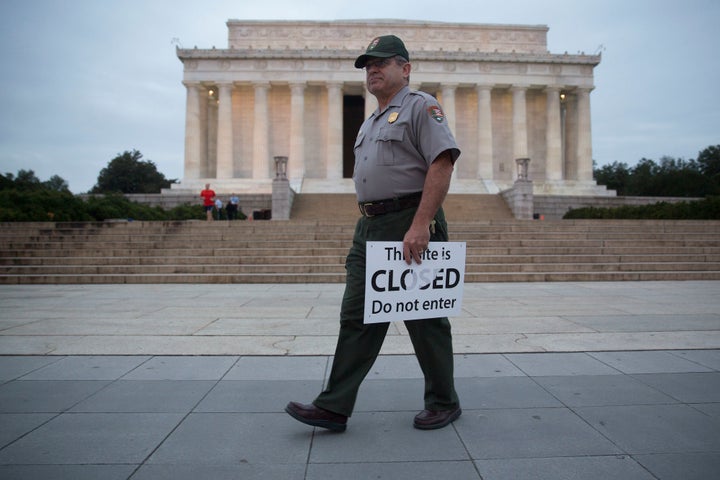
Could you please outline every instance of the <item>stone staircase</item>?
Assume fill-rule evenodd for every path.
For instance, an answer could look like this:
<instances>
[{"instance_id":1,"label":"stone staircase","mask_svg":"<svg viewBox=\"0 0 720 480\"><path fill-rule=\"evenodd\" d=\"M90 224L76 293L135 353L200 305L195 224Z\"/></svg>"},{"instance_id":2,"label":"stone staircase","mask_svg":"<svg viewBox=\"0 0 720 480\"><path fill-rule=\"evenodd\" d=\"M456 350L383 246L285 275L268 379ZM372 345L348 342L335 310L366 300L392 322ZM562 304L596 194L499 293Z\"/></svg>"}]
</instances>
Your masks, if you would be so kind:
<instances>
[{"instance_id":1,"label":"stone staircase","mask_svg":"<svg viewBox=\"0 0 720 480\"><path fill-rule=\"evenodd\" d=\"M0 284L177 283L332 283L344 281L344 259L350 244L356 218L354 198L323 196L319 199L309 198L297 203L291 221L234 221L51 223L0 223ZM451 240L467 242L466 282L603 281L644 280L720 280L720 221L521 221L502 217L502 207L494 213L480 201L454 204L450 197L445 206L450 224Z\"/></svg>"}]
</instances>

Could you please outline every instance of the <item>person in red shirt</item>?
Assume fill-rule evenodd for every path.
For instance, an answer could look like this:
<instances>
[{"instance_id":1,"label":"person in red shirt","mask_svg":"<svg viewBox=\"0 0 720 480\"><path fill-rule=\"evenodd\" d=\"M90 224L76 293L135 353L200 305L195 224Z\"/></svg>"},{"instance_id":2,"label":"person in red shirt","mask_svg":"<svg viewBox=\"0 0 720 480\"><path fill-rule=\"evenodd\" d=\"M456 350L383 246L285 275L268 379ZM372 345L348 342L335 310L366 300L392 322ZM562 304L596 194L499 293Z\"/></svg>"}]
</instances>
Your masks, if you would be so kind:
<instances>
[{"instance_id":1,"label":"person in red shirt","mask_svg":"<svg viewBox=\"0 0 720 480\"><path fill-rule=\"evenodd\" d=\"M206 212L206 217L207 221L212 221L213 217L214 199L216 195L214 191L210 188L210 184L206 184L205 189L201 191L200 195L203 199L203 205Z\"/></svg>"}]
</instances>

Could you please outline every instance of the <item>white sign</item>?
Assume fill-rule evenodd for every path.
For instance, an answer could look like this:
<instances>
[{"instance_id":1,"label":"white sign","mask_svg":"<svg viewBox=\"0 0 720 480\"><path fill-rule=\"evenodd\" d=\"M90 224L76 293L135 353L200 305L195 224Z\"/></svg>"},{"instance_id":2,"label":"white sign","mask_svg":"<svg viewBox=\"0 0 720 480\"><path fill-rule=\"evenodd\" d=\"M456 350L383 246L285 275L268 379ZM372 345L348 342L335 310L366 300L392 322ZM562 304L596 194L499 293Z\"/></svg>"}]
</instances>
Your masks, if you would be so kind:
<instances>
[{"instance_id":1,"label":"white sign","mask_svg":"<svg viewBox=\"0 0 720 480\"><path fill-rule=\"evenodd\" d=\"M367 242L366 255L366 281L364 319L364 324L453 316L458 315L461 311L465 268L466 246L465 242L431 242L421 257L421 265L413 261L409 266L404 260L402 242Z\"/></svg>"}]
</instances>

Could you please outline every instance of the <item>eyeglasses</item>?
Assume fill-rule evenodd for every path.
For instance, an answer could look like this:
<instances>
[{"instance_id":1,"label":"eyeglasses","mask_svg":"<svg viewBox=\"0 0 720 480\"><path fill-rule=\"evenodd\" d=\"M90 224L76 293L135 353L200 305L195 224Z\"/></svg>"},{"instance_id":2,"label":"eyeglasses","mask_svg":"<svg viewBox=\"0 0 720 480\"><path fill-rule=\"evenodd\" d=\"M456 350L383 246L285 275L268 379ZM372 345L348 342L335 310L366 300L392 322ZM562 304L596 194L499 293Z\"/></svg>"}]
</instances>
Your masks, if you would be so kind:
<instances>
[{"instance_id":1,"label":"eyeglasses","mask_svg":"<svg viewBox=\"0 0 720 480\"><path fill-rule=\"evenodd\" d=\"M393 60L392 56L389 58L383 58L366 62L364 68L366 70L368 70L374 67L381 69L385 67L390 64Z\"/></svg>"}]
</instances>

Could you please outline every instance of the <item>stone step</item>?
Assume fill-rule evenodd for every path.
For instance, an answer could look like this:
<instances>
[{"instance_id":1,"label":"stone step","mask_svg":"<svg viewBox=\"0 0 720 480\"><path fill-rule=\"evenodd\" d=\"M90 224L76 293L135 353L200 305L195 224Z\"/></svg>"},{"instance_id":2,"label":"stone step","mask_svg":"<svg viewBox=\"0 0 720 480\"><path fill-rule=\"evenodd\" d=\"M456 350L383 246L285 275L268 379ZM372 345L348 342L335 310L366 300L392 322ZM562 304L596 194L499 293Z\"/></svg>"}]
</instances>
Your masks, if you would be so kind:
<instances>
[{"instance_id":1,"label":"stone step","mask_svg":"<svg viewBox=\"0 0 720 480\"><path fill-rule=\"evenodd\" d=\"M63 266L82 266L127 265L140 266L167 265L170 260L175 265L250 265L327 264L344 265L345 256L344 252L336 255L286 255L282 256L272 255L263 256L255 255L223 255L209 256L205 255L163 256L127 256L69 257L60 256L54 257L10 257L0 258L0 271L10 272L12 268ZM468 251L466 265L531 264L570 264L574 265L607 263L638 264L704 263L711 264L720 262L720 252L714 254L654 255L598 255L591 254L579 255L561 255L551 254L529 255L481 255Z\"/></svg>"},{"instance_id":2,"label":"stone step","mask_svg":"<svg viewBox=\"0 0 720 480\"><path fill-rule=\"evenodd\" d=\"M185 284L200 283L236 284L289 283L342 283L345 279L345 274L304 274L274 273L270 274L232 274L228 275L206 274L181 274L91 275L84 276L74 275L0 275L0 284L148 284L181 283ZM465 283L496 282L580 282L621 281L715 281L720 280L720 272L688 271L668 271L602 272L559 272L552 271L535 273L521 272L479 273L466 273Z\"/></svg>"},{"instance_id":3,"label":"stone step","mask_svg":"<svg viewBox=\"0 0 720 480\"><path fill-rule=\"evenodd\" d=\"M327 273L344 274L344 265L336 263L257 263L223 264L203 264L199 263L185 264L166 263L151 265L114 264L94 265L67 265L17 266L3 267L0 271L4 275L110 275L183 274L215 274L219 275L242 274L261 274L278 273L287 274L310 273L322 274ZM466 263L466 274L527 272L531 273L556 272L633 272L637 271L646 272L663 271L667 272L686 271L720 271L720 262L628 262L548 263Z\"/></svg>"}]
</instances>

